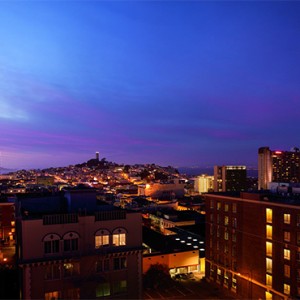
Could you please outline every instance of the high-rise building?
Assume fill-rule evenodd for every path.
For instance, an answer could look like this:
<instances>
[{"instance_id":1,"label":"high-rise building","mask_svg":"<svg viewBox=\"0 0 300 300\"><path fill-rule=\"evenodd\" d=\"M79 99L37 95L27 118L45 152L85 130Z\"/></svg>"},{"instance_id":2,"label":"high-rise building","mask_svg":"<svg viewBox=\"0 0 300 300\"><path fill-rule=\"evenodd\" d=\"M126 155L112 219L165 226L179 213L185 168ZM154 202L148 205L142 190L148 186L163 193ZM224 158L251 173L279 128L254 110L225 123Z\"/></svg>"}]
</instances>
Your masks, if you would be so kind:
<instances>
[{"instance_id":1,"label":"high-rise building","mask_svg":"<svg viewBox=\"0 0 300 300\"><path fill-rule=\"evenodd\" d=\"M17 260L20 271L20 294L22 299L43 299L47 300L64 299L94 299L103 297L113 299L140 299L142 294L142 221L140 213L126 211L107 205L97 203L96 194L94 190L72 190L61 196L54 196L42 198L29 198L19 199L17 203Z\"/></svg>"},{"instance_id":2,"label":"high-rise building","mask_svg":"<svg viewBox=\"0 0 300 300\"><path fill-rule=\"evenodd\" d=\"M296 183L300 182L300 152L298 148L294 148L290 151L274 151L269 149L269 147L261 147L258 151L258 189L269 189L269 183L272 182L292 183Z\"/></svg>"},{"instance_id":3,"label":"high-rise building","mask_svg":"<svg viewBox=\"0 0 300 300\"><path fill-rule=\"evenodd\" d=\"M241 197L232 197L214 194L205 194L206 209L206 278L231 292L235 293L237 299L299 299L300 295L300 206L295 204L295 199L283 198L270 194L255 193L241 193Z\"/></svg>"},{"instance_id":4,"label":"high-rise building","mask_svg":"<svg viewBox=\"0 0 300 300\"><path fill-rule=\"evenodd\" d=\"M204 174L201 175L196 177L194 183L194 190L199 193L206 193L214 190L213 189L214 176L211 176Z\"/></svg>"},{"instance_id":5,"label":"high-rise building","mask_svg":"<svg viewBox=\"0 0 300 300\"><path fill-rule=\"evenodd\" d=\"M247 188L247 175L246 166L214 166L214 192L226 192L245 191Z\"/></svg>"}]
</instances>

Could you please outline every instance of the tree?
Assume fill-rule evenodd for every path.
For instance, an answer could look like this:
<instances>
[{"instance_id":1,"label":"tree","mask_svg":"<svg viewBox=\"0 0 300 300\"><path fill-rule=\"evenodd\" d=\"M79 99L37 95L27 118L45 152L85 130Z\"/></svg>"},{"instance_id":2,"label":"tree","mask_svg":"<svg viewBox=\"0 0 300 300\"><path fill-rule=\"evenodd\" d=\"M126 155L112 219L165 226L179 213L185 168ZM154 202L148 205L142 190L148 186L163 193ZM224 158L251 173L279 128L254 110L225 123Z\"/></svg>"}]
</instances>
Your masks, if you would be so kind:
<instances>
[{"instance_id":1,"label":"tree","mask_svg":"<svg viewBox=\"0 0 300 300\"><path fill-rule=\"evenodd\" d=\"M162 288L167 288L173 285L174 283L170 276L168 266L164 264L161 264L157 263L152 265L151 265L149 269L147 271L144 276L144 287L149 288L153 288L157 289Z\"/></svg>"}]
</instances>

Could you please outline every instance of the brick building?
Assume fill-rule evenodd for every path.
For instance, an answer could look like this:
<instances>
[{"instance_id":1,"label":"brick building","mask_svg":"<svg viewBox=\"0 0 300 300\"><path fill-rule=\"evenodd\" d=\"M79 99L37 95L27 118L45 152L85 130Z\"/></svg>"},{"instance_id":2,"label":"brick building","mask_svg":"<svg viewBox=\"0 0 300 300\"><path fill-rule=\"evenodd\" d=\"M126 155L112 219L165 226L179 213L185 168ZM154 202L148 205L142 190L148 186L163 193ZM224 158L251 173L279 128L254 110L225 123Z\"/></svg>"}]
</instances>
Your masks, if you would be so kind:
<instances>
[{"instance_id":1,"label":"brick building","mask_svg":"<svg viewBox=\"0 0 300 300\"><path fill-rule=\"evenodd\" d=\"M206 206L206 278L235 293L238 298L261 299L284 299L300 297L300 203L298 198L282 198L277 195L257 193L256 194L242 193L239 198L221 195L208 194L205 196Z\"/></svg>"}]
</instances>

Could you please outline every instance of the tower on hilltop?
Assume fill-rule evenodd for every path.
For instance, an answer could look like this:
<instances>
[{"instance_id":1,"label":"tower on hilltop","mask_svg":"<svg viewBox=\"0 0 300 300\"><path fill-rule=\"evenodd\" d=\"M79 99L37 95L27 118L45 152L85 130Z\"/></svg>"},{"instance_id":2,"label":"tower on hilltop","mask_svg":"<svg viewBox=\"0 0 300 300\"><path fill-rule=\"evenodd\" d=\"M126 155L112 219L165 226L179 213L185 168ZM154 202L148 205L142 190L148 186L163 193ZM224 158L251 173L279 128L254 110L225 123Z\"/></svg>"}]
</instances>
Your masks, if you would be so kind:
<instances>
[{"instance_id":1,"label":"tower on hilltop","mask_svg":"<svg viewBox=\"0 0 300 300\"><path fill-rule=\"evenodd\" d=\"M99 152L96 152L96 160L99 161Z\"/></svg>"}]
</instances>

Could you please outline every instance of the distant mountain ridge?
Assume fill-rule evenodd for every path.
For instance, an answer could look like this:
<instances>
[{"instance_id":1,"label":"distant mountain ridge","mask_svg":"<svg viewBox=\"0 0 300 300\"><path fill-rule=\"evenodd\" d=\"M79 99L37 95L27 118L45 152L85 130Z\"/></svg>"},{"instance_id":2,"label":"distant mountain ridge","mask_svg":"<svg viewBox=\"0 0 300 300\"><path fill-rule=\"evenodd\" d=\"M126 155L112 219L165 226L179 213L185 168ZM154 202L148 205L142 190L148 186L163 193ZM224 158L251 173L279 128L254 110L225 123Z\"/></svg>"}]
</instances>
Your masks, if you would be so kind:
<instances>
[{"instance_id":1,"label":"distant mountain ridge","mask_svg":"<svg viewBox=\"0 0 300 300\"><path fill-rule=\"evenodd\" d=\"M15 169L11 169L0 167L0 174L7 174L8 173L18 171Z\"/></svg>"}]
</instances>

